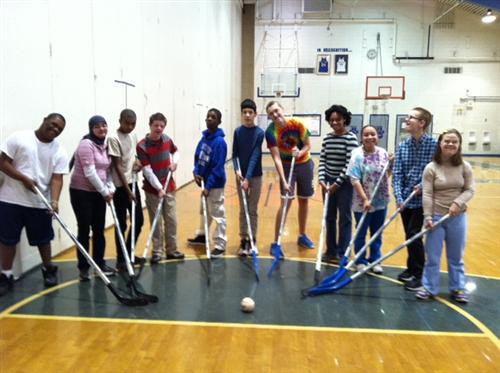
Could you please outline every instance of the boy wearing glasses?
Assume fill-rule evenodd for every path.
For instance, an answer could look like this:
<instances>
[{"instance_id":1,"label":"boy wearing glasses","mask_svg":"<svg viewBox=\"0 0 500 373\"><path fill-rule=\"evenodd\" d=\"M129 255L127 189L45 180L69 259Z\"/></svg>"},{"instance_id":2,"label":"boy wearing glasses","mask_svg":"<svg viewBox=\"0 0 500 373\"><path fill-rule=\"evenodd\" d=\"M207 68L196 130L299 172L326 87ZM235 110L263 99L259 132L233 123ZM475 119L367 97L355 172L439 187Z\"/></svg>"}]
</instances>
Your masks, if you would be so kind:
<instances>
[{"instance_id":1,"label":"boy wearing glasses","mask_svg":"<svg viewBox=\"0 0 500 373\"><path fill-rule=\"evenodd\" d=\"M400 143L396 151L392 183L395 198L397 205L401 206L404 200L415 190L419 193L408 203L401 213L406 239L410 238L421 230L423 223L423 213L421 192L423 171L425 167L432 159L438 142L425 132L432 120L432 114L424 108L416 107L410 111L405 121L407 131L411 137ZM423 242L421 238L408 245L407 269L398 275L398 280L405 282L405 289L411 291L418 291L422 286L421 281L425 259Z\"/></svg>"}]
</instances>

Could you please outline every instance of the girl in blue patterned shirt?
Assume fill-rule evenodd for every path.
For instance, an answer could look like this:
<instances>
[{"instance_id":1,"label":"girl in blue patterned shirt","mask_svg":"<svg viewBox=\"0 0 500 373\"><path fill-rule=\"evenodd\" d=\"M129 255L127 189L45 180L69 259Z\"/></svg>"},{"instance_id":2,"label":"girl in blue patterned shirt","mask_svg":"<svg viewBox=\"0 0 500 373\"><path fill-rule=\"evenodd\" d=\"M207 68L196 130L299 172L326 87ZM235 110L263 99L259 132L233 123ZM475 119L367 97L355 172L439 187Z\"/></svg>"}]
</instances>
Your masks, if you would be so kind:
<instances>
[{"instance_id":1,"label":"girl in blue patterned shirt","mask_svg":"<svg viewBox=\"0 0 500 373\"><path fill-rule=\"evenodd\" d=\"M390 158L386 150L377 146L378 142L378 134L376 129L372 125L368 125L362 128L361 136L362 146L358 147L352 153L347 172L355 191L352 206L357 226L358 225L364 211L368 211L364 222L361 227L357 227L358 233L354 243L355 252L358 253L365 244L365 239L368 227L372 236L383 224L386 216L387 208L390 199L389 192L388 173L385 174L376 195L372 196L375 186L380 178L385 167L390 160ZM370 246L370 255L367 260L364 252L356 262L358 271L363 270L367 264L375 261L381 257L381 251L382 239L380 234ZM372 268L373 273L383 274L383 268L378 264Z\"/></svg>"}]
</instances>

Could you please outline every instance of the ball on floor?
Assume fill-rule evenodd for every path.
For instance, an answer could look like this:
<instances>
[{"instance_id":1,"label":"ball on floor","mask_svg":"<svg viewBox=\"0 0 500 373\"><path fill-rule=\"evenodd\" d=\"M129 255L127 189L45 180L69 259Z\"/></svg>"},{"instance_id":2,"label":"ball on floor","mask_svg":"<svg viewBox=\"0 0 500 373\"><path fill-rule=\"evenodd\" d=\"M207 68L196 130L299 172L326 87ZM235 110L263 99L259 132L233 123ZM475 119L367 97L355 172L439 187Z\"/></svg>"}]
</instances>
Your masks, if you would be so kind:
<instances>
[{"instance_id":1,"label":"ball on floor","mask_svg":"<svg viewBox=\"0 0 500 373\"><path fill-rule=\"evenodd\" d=\"M246 297L242 299L241 304L241 310L246 313L250 313L254 311L255 307L255 303L253 299L249 297Z\"/></svg>"}]
</instances>

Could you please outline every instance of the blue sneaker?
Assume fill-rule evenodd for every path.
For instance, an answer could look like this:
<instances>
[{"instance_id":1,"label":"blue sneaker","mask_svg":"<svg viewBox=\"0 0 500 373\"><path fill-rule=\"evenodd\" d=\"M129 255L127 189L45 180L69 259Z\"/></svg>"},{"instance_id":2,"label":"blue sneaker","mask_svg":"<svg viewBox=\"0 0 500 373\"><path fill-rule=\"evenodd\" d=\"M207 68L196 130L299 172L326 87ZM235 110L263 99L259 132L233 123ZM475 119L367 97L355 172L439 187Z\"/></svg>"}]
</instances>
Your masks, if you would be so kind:
<instances>
[{"instance_id":1,"label":"blue sneaker","mask_svg":"<svg viewBox=\"0 0 500 373\"><path fill-rule=\"evenodd\" d=\"M284 260L285 258L283 253L280 247L278 247L276 243L272 243L270 249L270 255L273 257L277 256L275 255L276 250L278 250L279 256L279 260Z\"/></svg>"},{"instance_id":2,"label":"blue sneaker","mask_svg":"<svg viewBox=\"0 0 500 373\"><path fill-rule=\"evenodd\" d=\"M314 243L306 236L308 235L303 234L298 237L297 243L298 245L308 249L314 249Z\"/></svg>"}]
</instances>

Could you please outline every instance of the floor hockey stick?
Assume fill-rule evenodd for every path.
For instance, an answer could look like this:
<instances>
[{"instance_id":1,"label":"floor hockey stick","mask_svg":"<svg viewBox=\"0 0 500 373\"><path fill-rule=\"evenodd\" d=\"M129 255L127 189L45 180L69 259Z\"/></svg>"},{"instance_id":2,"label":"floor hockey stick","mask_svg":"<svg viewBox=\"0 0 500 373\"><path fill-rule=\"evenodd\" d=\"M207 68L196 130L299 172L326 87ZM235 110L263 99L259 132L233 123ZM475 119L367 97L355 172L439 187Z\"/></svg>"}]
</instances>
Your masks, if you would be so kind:
<instances>
[{"instance_id":1,"label":"floor hockey stick","mask_svg":"<svg viewBox=\"0 0 500 373\"><path fill-rule=\"evenodd\" d=\"M143 306L149 304L144 298L136 297L129 298L121 295L118 290L112 284L106 275L102 271L89 254L81 244L76 237L70 230L64 222L59 215L52 207L40 190L35 185L35 190L41 199L43 203L59 223L63 229L73 241L80 252L86 259L90 265L95 271L107 287L120 303L129 306Z\"/></svg>"}]
</instances>

